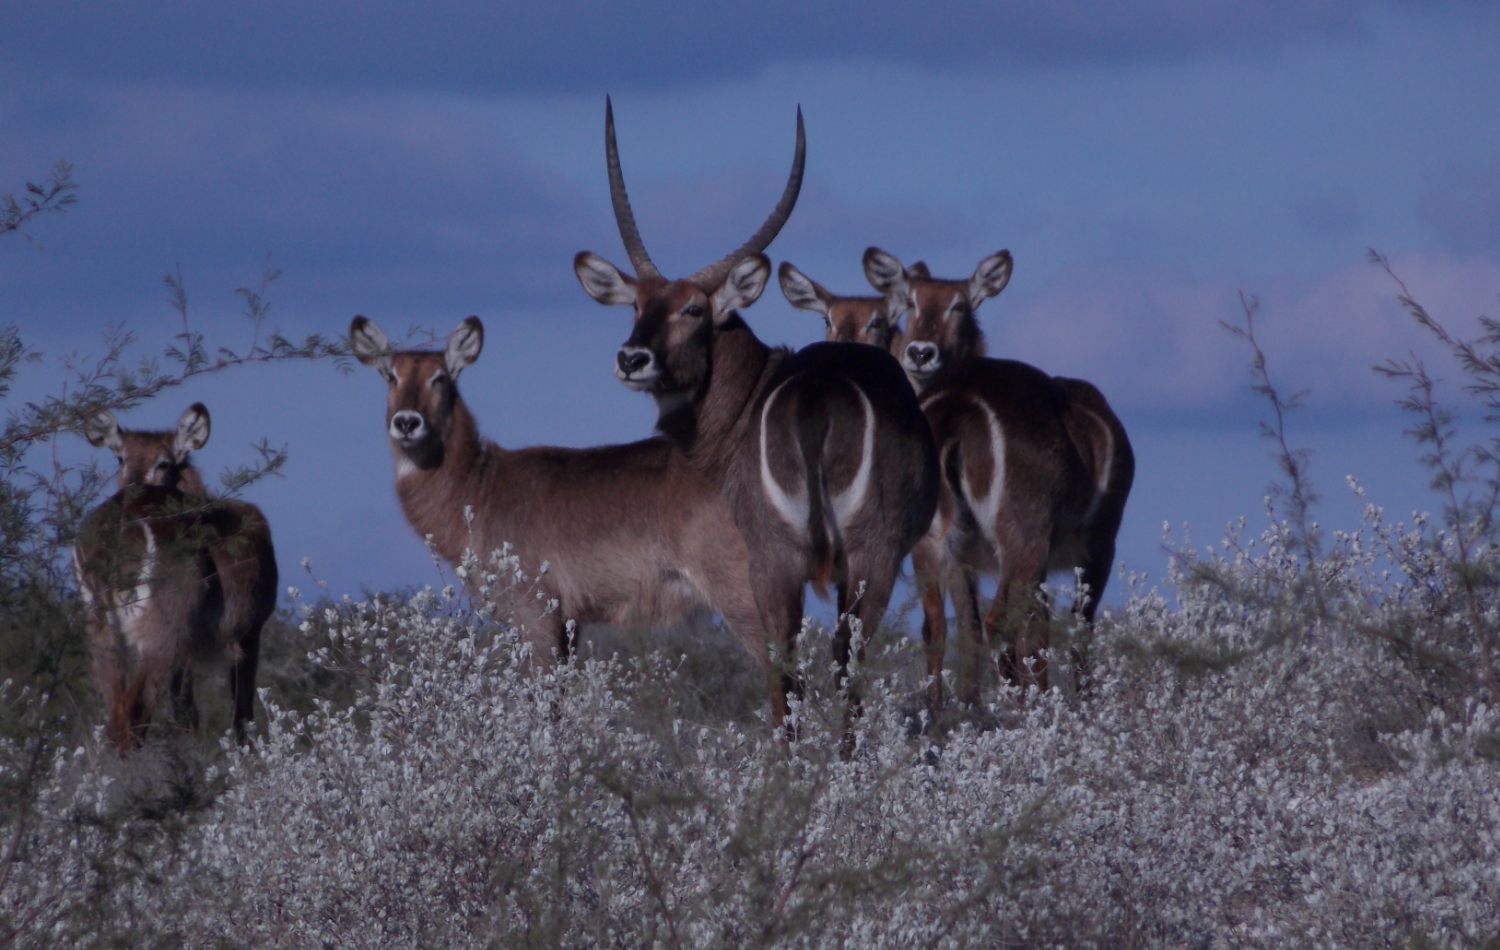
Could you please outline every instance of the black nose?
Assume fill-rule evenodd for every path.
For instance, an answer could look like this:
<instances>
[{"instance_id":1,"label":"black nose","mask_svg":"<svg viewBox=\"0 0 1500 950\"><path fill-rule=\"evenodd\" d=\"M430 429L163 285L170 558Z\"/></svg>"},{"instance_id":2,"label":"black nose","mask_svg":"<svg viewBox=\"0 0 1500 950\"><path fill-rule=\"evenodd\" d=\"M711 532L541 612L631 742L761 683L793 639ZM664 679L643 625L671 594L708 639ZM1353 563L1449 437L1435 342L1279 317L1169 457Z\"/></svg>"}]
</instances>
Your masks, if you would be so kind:
<instances>
[{"instance_id":1,"label":"black nose","mask_svg":"<svg viewBox=\"0 0 1500 950\"><path fill-rule=\"evenodd\" d=\"M408 438L421 426L421 417L413 413L401 413L393 418L392 425L401 436Z\"/></svg>"},{"instance_id":2,"label":"black nose","mask_svg":"<svg viewBox=\"0 0 1500 950\"><path fill-rule=\"evenodd\" d=\"M914 343L907 347L907 356L911 363L920 368L933 360L937 354L937 349L935 345L926 343Z\"/></svg>"},{"instance_id":3,"label":"black nose","mask_svg":"<svg viewBox=\"0 0 1500 950\"><path fill-rule=\"evenodd\" d=\"M617 354L617 364L621 372L627 375L631 375L647 366L651 361L651 354L647 351L636 349L621 349Z\"/></svg>"}]
</instances>

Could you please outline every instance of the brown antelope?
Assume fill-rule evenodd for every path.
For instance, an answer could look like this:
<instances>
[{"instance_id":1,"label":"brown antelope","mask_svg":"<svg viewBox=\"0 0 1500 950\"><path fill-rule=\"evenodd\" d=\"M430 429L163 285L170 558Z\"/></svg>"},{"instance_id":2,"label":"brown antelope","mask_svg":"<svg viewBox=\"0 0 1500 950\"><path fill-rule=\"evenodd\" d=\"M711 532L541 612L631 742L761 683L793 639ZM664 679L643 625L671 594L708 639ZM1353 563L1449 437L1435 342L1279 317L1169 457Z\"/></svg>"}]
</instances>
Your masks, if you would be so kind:
<instances>
[{"instance_id":1,"label":"brown antelope","mask_svg":"<svg viewBox=\"0 0 1500 950\"><path fill-rule=\"evenodd\" d=\"M748 590L748 564L743 543L721 494L661 438L586 449L539 447L508 450L481 438L476 420L457 390L457 377L481 355L484 328L477 317L468 317L451 333L444 351L394 350L383 332L366 317L356 316L349 331L355 357L377 370L388 383L386 429L395 466L396 491L407 520L419 536L430 537L439 555L458 565L468 549L483 557L509 542L542 597L528 591L512 605L538 670L569 654L566 621L664 624L717 609L733 633L758 662L769 669L768 642Z\"/></svg>"},{"instance_id":2,"label":"brown antelope","mask_svg":"<svg viewBox=\"0 0 1500 950\"><path fill-rule=\"evenodd\" d=\"M852 635L849 618L857 617L866 636L873 634L886 608L902 559L930 524L939 491L935 448L920 409L893 358L870 347L819 342L796 353L762 344L736 312L758 300L770 275L770 263L763 253L790 215L801 185L806 140L799 109L794 167L780 202L760 230L742 248L684 280L667 280L652 263L636 228L620 168L611 108L606 109L607 160L615 215L635 277L587 251L575 257L575 270L585 290L599 303L634 307L634 330L617 355L615 374L628 388L649 392L658 403L658 427L725 496L748 548L753 596L765 629L778 636L784 671L782 689L798 695L801 687L790 660L802 621L805 583L811 581L821 596L836 584L840 617L833 648L841 686L846 687ZM787 709L780 698L773 714L780 723ZM850 711L858 711L858 696L850 689Z\"/></svg>"},{"instance_id":3,"label":"brown antelope","mask_svg":"<svg viewBox=\"0 0 1500 950\"><path fill-rule=\"evenodd\" d=\"M269 527L259 508L243 502L209 498L189 453L204 446L211 430L208 410L199 402L185 411L174 431L135 432L122 429L111 412L102 412L88 423L85 433L92 445L109 448L119 460L118 492L86 517L74 549L74 563L89 629L93 678L108 707L108 735L123 755L140 744L163 692L170 692L177 719L196 726L197 716L192 691L193 661L228 662L235 735L243 743L254 714L254 688L262 627L274 610L278 573ZM127 684L127 668L136 668Z\"/></svg>"},{"instance_id":4,"label":"brown antelope","mask_svg":"<svg viewBox=\"0 0 1500 950\"><path fill-rule=\"evenodd\" d=\"M809 278L789 262L783 262L777 271L783 294L794 307L819 313L825 321L826 339L830 342L869 344L888 351L899 332L898 322L906 307L906 300L899 296L836 296Z\"/></svg>"},{"instance_id":5,"label":"brown antelope","mask_svg":"<svg viewBox=\"0 0 1500 950\"><path fill-rule=\"evenodd\" d=\"M906 330L889 343L919 396L943 458L944 488L939 517L913 554L924 602L924 635L932 684L928 699L935 712L942 704L941 672L946 641L944 586L950 590L967 655L960 671L959 698L973 704L980 692L972 651L1006 626L1011 632L1002 652L1002 670L1014 682L1046 688L1048 625L1035 591L1050 570L1077 568L1086 591L1074 609L1091 625L1113 564L1115 541L1134 474L1134 456L1125 430L1099 390L1085 381L1052 376L1019 361L985 358L985 341L975 313L981 302L1002 292L1014 265L1007 250L982 260L969 280L934 280L921 262L908 269L886 252L870 247L863 258L867 277L885 296L903 299L910 313ZM997 595L981 624L976 573L983 570L998 576Z\"/></svg>"}]
</instances>

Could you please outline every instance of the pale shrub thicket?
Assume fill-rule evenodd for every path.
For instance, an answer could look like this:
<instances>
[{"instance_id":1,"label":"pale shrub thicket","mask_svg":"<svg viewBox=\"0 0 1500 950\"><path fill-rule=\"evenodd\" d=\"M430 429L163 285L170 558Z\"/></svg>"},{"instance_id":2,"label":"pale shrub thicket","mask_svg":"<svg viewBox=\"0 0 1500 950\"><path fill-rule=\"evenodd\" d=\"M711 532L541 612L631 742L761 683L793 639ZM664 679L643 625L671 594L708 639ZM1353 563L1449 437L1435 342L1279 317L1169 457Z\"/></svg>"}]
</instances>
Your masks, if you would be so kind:
<instances>
[{"instance_id":1,"label":"pale shrub thicket","mask_svg":"<svg viewBox=\"0 0 1500 950\"><path fill-rule=\"evenodd\" d=\"M1372 507L1359 531L1340 535L1310 575L1285 526L1174 562L1169 593L1138 588L1096 631L1092 689L996 699L989 715L917 735L906 714L920 661L899 637L877 637L865 675L870 696L852 760L836 755L836 704L815 693L802 708L800 741L773 740L763 723L679 717L671 693L678 657L583 659L538 679L524 675L516 638L492 607L473 613L450 590L308 609L309 661L356 681L355 699L295 713L272 700L258 747L195 766L159 747L121 767L98 741L56 756L30 821L4 830L17 856L1 889L0 919L18 946L97 945L268 947L668 946L1491 947L1500 931L1500 719L1453 660L1468 621L1460 594L1445 582L1445 535L1384 525ZM519 581L513 558L495 558L482 579L491 592ZM816 682L829 647L814 636L802 654Z\"/></svg>"}]
</instances>

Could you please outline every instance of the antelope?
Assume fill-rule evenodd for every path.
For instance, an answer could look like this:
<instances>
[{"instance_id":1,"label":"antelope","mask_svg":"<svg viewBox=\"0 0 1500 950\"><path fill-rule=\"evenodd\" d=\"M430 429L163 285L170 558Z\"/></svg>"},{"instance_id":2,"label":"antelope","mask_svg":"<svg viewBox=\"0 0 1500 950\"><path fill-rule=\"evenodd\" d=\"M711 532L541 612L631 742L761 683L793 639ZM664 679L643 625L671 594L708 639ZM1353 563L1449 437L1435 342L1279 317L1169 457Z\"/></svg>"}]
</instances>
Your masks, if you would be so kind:
<instances>
[{"instance_id":1,"label":"antelope","mask_svg":"<svg viewBox=\"0 0 1500 950\"><path fill-rule=\"evenodd\" d=\"M447 560L458 565L468 549L482 555L512 543L523 571L535 580L537 594L516 598L514 615L531 650L531 670L538 673L571 653L566 621L663 624L717 609L737 639L766 670L770 668L769 646L748 593L748 560L723 496L661 438L592 448L533 447L510 451L480 437L478 424L457 388L458 376L481 355L484 330L478 317L468 317L450 334L443 351L396 350L373 321L357 315L349 331L353 354L387 381L386 428L395 469L395 490L408 523Z\"/></svg>"},{"instance_id":2,"label":"antelope","mask_svg":"<svg viewBox=\"0 0 1500 950\"><path fill-rule=\"evenodd\" d=\"M247 742L246 724L252 721L261 629L274 610L278 572L269 527L261 511L252 504L209 497L190 455L208 442L211 420L207 408L196 402L180 417L175 431L125 431L110 411L99 412L84 428L90 444L110 449L119 461L118 492L86 516L72 554L89 633L92 677L107 706L107 733L122 755L141 745L161 695L170 692L177 721L197 726L192 683L193 661L227 662L236 740ZM127 684L127 668L136 668Z\"/></svg>"},{"instance_id":3,"label":"antelope","mask_svg":"<svg viewBox=\"0 0 1500 950\"><path fill-rule=\"evenodd\" d=\"M894 359L872 347L820 342L795 353L763 344L737 312L758 300L770 275L770 262L763 252L786 222L798 197L805 160L805 133L799 108L794 166L780 201L762 227L740 249L685 279L667 280L653 264L636 227L621 172L611 104L606 104L606 151L613 207L634 277L589 251L576 255L575 271L586 292L601 304L633 307L633 331L617 353L615 374L626 387L655 397L659 431L724 495L749 552L751 591L765 629L777 638L784 673L772 712L776 725L785 722L787 695L800 697L803 688L792 661L808 581L823 598L836 585L839 616L833 644L839 688L847 698L846 715L859 715L859 696L848 676L853 634L851 618L871 635L884 615L901 561L931 523L938 492L937 452L919 406ZM844 733L845 750L852 750L852 733Z\"/></svg>"},{"instance_id":4,"label":"antelope","mask_svg":"<svg viewBox=\"0 0 1500 950\"><path fill-rule=\"evenodd\" d=\"M898 322L907 307L904 298L889 296L837 296L806 276L789 261L783 261L778 270L779 281L784 295L794 307L818 313L824 318L827 342L870 344L887 351L899 334Z\"/></svg>"},{"instance_id":5,"label":"antelope","mask_svg":"<svg viewBox=\"0 0 1500 950\"><path fill-rule=\"evenodd\" d=\"M1074 609L1091 626L1114 561L1115 542L1134 474L1134 456L1125 430L1099 390L1087 381L1051 376L1023 362L985 357L985 341L975 313L980 303L1005 289L1014 265L1008 250L983 259L969 280L934 280L923 263L906 268L893 256L873 246L863 255L867 279L889 299L903 302L910 313L906 330L887 341L919 397L939 447L945 477L939 515L912 554L924 605L923 633L930 677L929 704L935 713L942 705L941 675L947 635L943 588L950 592L967 655L960 669L959 700L975 704L979 691L974 653L983 642L1011 628L1001 656L1002 671L1012 682L1046 689L1049 629L1035 590L1050 571L1077 568L1085 591ZM976 572L997 574L997 595L981 623ZM843 313L829 294L828 313Z\"/></svg>"}]
</instances>

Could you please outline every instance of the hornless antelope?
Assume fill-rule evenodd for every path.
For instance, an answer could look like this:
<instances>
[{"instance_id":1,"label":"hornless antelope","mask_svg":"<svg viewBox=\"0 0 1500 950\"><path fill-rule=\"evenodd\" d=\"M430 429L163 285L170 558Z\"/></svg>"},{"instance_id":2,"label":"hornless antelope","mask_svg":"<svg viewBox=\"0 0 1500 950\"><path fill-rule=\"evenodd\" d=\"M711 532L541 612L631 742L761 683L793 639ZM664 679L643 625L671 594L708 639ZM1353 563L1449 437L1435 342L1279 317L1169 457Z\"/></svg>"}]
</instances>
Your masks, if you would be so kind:
<instances>
[{"instance_id":1,"label":"hornless antelope","mask_svg":"<svg viewBox=\"0 0 1500 950\"><path fill-rule=\"evenodd\" d=\"M386 428L395 465L397 494L409 524L455 565L469 548L482 557L510 542L541 595L520 597L515 610L535 662L544 668L570 652L565 621L662 624L717 609L734 634L758 662L769 669L768 643L748 589L748 564L744 547L722 495L661 438L586 449L534 447L511 451L480 438L477 423L457 389L456 379L481 354L484 327L476 316L465 319L449 337L444 352L395 350L375 323L360 315L351 323L350 338L355 357L377 370L388 383Z\"/></svg>"},{"instance_id":2,"label":"hornless antelope","mask_svg":"<svg viewBox=\"0 0 1500 950\"><path fill-rule=\"evenodd\" d=\"M932 684L928 699L934 711L942 705L941 672L947 633L943 587L949 588L967 652L1008 625L1012 631L1002 654L1002 671L1017 684L1047 686L1047 667L1039 651L1048 647L1049 629L1035 592L1049 571L1079 567L1086 598L1074 608L1091 624L1112 567L1117 534L1134 474L1134 456L1123 426L1097 388L1082 380L1054 377L1019 361L984 358L985 342L975 312L981 302L1002 292L1012 272L1012 256L1005 250L982 260L969 280L934 280L920 262L909 269L879 248L869 248L863 258L867 276L877 291L904 299L910 312L906 331L889 344L921 400L943 459L944 489L939 518L912 554L924 600L924 635ZM980 626L976 572L983 570L998 575L997 596ZM972 651L962 665L958 694L962 702L977 702L979 689Z\"/></svg>"},{"instance_id":3,"label":"hornless antelope","mask_svg":"<svg viewBox=\"0 0 1500 950\"><path fill-rule=\"evenodd\" d=\"M784 294L793 307L819 313L824 318L827 342L866 343L887 351L899 333L898 322L906 307L905 297L887 295L878 297L836 296L821 285L813 281L788 261L782 263L778 269L779 281Z\"/></svg>"},{"instance_id":4,"label":"hornless antelope","mask_svg":"<svg viewBox=\"0 0 1500 950\"><path fill-rule=\"evenodd\" d=\"M199 402L182 414L175 431L135 432L122 429L111 412L102 412L88 423L85 433L92 445L109 448L119 460L119 491L86 517L74 549L74 564L89 628L93 678L108 707L108 734L123 755L140 744L163 692L170 692L177 718L196 726L191 670L194 660L227 662L236 740L246 742L246 725L254 716L254 687L262 626L274 610L278 573L269 527L260 510L249 503L209 498L189 454L205 445L211 431L208 410ZM133 658L135 671L127 686L127 673Z\"/></svg>"},{"instance_id":5,"label":"hornless antelope","mask_svg":"<svg viewBox=\"0 0 1500 950\"><path fill-rule=\"evenodd\" d=\"M810 580L821 595L836 584L840 619L833 642L841 687L846 687L852 635L848 617L857 615L868 637L883 617L902 559L931 523L938 492L937 454L921 411L893 358L870 347L819 342L796 353L762 344L735 311L757 301L771 273L763 252L789 217L801 186L806 141L799 109L795 164L782 198L762 228L740 249L684 280L666 280L652 263L636 228L620 170L611 107L606 108L607 161L616 219L636 276L632 277L588 251L575 257L575 270L585 290L599 303L634 307L634 330L617 355L615 375L630 389L650 392L659 407L658 427L725 496L748 548L753 596L766 630L778 632L786 671L803 617L804 585ZM785 692L800 693L800 680L787 672L773 712L777 724L785 718ZM859 699L850 689L850 710L857 712Z\"/></svg>"}]
</instances>

